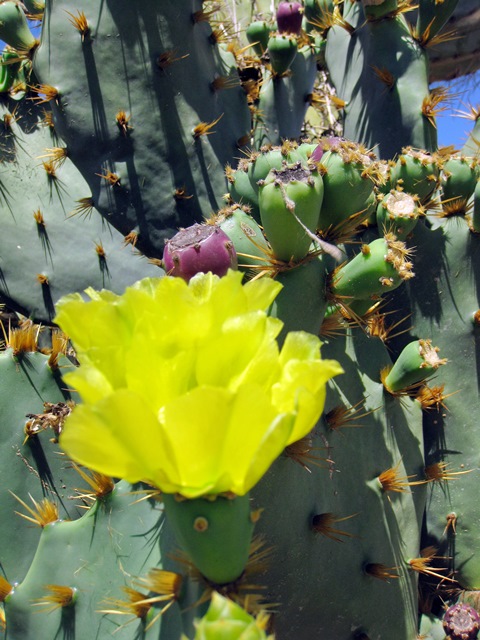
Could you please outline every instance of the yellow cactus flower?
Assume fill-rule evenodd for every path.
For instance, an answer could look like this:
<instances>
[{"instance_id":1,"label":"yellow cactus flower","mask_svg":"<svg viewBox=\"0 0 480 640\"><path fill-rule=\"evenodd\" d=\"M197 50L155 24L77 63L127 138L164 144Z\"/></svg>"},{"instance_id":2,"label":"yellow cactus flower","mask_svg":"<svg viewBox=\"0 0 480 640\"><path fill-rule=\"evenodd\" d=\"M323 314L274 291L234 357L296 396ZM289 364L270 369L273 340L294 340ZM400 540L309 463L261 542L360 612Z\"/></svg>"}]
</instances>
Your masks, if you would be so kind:
<instances>
[{"instance_id":1,"label":"yellow cactus flower","mask_svg":"<svg viewBox=\"0 0 480 640\"><path fill-rule=\"evenodd\" d=\"M63 448L74 460L104 474L124 478L131 482L147 481L167 493L178 493L188 498L229 492L242 496L254 486L286 446L306 435L314 426L324 406L326 381L343 370L337 362L320 359L320 341L315 336L302 332L289 333L281 350L276 339L283 325L280 320L268 317L267 310L282 286L268 278L242 284L241 272L230 271L223 279L210 274L198 274L188 284L179 278L146 279L129 288L120 296L107 291L86 290L90 300L85 302L79 294L64 297L58 304L57 324L71 337L81 366L65 376L66 382L77 390L83 400L67 418L60 441Z\"/></svg>"}]
</instances>

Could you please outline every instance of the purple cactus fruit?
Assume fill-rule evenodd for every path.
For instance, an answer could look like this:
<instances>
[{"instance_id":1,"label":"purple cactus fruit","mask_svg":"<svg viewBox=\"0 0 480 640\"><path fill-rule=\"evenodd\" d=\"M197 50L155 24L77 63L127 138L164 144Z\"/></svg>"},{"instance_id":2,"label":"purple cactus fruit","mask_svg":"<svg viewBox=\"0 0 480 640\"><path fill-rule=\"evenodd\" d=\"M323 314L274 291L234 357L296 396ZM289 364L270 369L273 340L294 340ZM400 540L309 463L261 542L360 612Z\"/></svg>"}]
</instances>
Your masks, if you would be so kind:
<instances>
[{"instance_id":1,"label":"purple cactus fruit","mask_svg":"<svg viewBox=\"0 0 480 640\"><path fill-rule=\"evenodd\" d=\"M443 626L446 636L450 640L473 640L477 639L480 627L480 617L476 609L467 604L461 603L457 603L446 610L443 620Z\"/></svg>"},{"instance_id":2,"label":"purple cactus fruit","mask_svg":"<svg viewBox=\"0 0 480 640\"><path fill-rule=\"evenodd\" d=\"M279 33L300 34L303 15L303 6L298 2L280 2L277 10L276 19Z\"/></svg>"},{"instance_id":3,"label":"purple cactus fruit","mask_svg":"<svg viewBox=\"0 0 480 640\"><path fill-rule=\"evenodd\" d=\"M219 276L225 275L230 268L237 269L237 256L233 244L227 234L215 225L201 224L195 224L187 228L182 229L172 238L166 242L163 255L163 264L167 274L183 278L187 282L196 274L200 272L211 272Z\"/></svg>"}]
</instances>

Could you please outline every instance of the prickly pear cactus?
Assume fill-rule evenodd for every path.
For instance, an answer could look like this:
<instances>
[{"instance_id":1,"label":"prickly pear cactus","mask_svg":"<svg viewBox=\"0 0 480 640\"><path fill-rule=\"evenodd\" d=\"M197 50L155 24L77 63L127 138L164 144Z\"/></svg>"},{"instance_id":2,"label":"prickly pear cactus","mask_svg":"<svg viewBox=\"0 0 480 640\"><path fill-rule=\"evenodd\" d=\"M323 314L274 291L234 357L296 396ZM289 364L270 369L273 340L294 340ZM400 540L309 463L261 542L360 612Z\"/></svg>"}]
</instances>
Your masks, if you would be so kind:
<instances>
[{"instance_id":1,"label":"prickly pear cactus","mask_svg":"<svg viewBox=\"0 0 480 640\"><path fill-rule=\"evenodd\" d=\"M65 148L50 125L51 114L26 99L15 101L11 99L0 104L0 217L3 229L0 240L0 269L2 298L13 308L40 321L51 322L55 314L54 304L64 295L72 291L81 291L88 286L105 287L120 291L144 275L156 275L159 269L134 252L135 236L125 239L107 220L103 220L95 210L88 186L65 153Z\"/></svg>"},{"instance_id":2,"label":"prickly pear cactus","mask_svg":"<svg viewBox=\"0 0 480 640\"><path fill-rule=\"evenodd\" d=\"M480 322L478 108L471 109L476 126L462 152L437 148L435 119L446 93L429 87L429 56L457 2L422 0L413 18L406 4L391 0L276 2L231 1L221 7L199 0L104 4L92 0L18 3L0 2L0 37L8 43L0 64L0 214L5 230L0 239L0 291L14 324L4 328L0 391L3 485L1 534L0 617L6 640L108 637L167 640L225 638L332 638L343 640L436 638L463 633L465 601L477 608L480 577L475 553L478 395L476 356ZM27 21L44 16L40 41L31 33ZM337 136L332 115L340 112L346 139ZM472 609L469 637L476 636L477 616ZM71 343L51 326L56 323L69 335ZM325 77L335 86L324 92Z\"/></svg>"}]
</instances>

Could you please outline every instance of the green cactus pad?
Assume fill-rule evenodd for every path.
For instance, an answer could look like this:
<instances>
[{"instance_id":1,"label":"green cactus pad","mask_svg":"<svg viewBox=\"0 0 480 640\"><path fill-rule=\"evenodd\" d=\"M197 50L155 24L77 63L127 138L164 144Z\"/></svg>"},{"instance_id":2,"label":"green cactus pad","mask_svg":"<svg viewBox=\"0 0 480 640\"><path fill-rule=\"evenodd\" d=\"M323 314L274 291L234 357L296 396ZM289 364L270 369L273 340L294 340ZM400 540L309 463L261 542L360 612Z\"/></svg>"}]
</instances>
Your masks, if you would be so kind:
<instances>
[{"instance_id":1,"label":"green cactus pad","mask_svg":"<svg viewBox=\"0 0 480 640\"><path fill-rule=\"evenodd\" d=\"M60 421L53 421L46 415L44 403L59 406L72 399L60 376L60 371L66 372L72 366L66 358L61 356L55 369L50 365L49 356L38 352L22 353L15 356L12 347L0 353L0 410L3 424L0 441L0 463L5 481L2 485L1 499L4 516L0 522L0 532L3 542L0 552L0 563L4 574L11 583L23 580L31 563L41 531L40 527L24 520L15 511L29 515L17 500L16 496L34 508L29 495L39 503L46 497L58 506L58 518L63 519L77 519L81 512L71 499L75 487L84 485L79 475L74 471L56 443L57 435L51 425L60 425ZM34 427L25 432L28 422ZM37 415L35 423L28 416Z\"/></svg>"},{"instance_id":2,"label":"green cactus pad","mask_svg":"<svg viewBox=\"0 0 480 640\"><path fill-rule=\"evenodd\" d=\"M158 276L164 272L137 254L134 247L137 236L135 232L129 237L131 243L98 214L92 203L88 186L68 157L60 155L58 163L54 161L52 154L65 152L54 131L47 125L42 107L25 99L18 102L8 100L0 106L0 219L3 231L0 235L0 301L7 302L9 306L38 321L51 322L55 314L54 305L62 296L75 291L82 292L89 286L99 289L108 288L120 293L128 286L145 276Z\"/></svg>"},{"instance_id":3,"label":"green cactus pad","mask_svg":"<svg viewBox=\"0 0 480 640\"><path fill-rule=\"evenodd\" d=\"M86 39L71 20L78 12L77 2L69 0L59 4L50 0L47 4L41 44L35 53L34 68L40 83L56 87L58 94L52 103L58 128L69 150L69 155L90 187L96 209L124 235L138 227L138 249L161 258L164 241L180 227L199 222L217 208L226 189L224 166L238 157L252 126L244 90L241 88L234 55L211 40L212 30L198 0L179 5L175 0L146 0L139 6L126 0L114 5L90 5L83 8L91 37Z\"/></svg>"},{"instance_id":4,"label":"green cactus pad","mask_svg":"<svg viewBox=\"0 0 480 640\"><path fill-rule=\"evenodd\" d=\"M270 314L283 320L284 326L280 335L284 337L287 332L303 330L318 336L325 312L327 303L326 298L326 287L327 269L323 257L317 257L292 269L279 272L275 279L284 286L273 303Z\"/></svg>"},{"instance_id":5,"label":"green cactus pad","mask_svg":"<svg viewBox=\"0 0 480 640\"><path fill-rule=\"evenodd\" d=\"M59 633L63 636L77 638L108 638L114 633L116 637L126 640L137 634L146 640L154 640L180 637L182 630L188 630L188 623L183 627L180 612L175 602L183 597L181 575L169 574L171 586L167 593L155 591L156 579L148 579L150 571L163 569L158 535L164 521L160 504L154 500L139 500L142 496L142 487L120 482L111 493L101 500L97 500L81 519L71 522L61 522L47 526L43 529L35 557L26 577L5 600L9 637L26 640L53 638ZM62 585L76 590L77 596L74 603L66 608L45 599L49 592L45 585ZM123 587L135 590L143 598L163 596L156 605L136 609ZM155 616L168 604L175 606L154 622ZM143 619L137 613L146 613ZM148 622L153 623L149 630Z\"/></svg>"}]
</instances>

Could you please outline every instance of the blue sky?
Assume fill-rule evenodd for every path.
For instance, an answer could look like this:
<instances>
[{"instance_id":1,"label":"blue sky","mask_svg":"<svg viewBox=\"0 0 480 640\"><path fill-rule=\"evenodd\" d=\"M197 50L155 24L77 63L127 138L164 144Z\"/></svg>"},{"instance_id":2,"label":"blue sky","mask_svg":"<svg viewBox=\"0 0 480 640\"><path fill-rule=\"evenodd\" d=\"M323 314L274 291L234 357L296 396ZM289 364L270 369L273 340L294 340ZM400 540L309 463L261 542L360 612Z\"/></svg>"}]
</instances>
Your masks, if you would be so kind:
<instances>
[{"instance_id":1,"label":"blue sky","mask_svg":"<svg viewBox=\"0 0 480 640\"><path fill-rule=\"evenodd\" d=\"M452 98L448 109L438 116L437 123L439 146L444 146L455 145L457 149L462 147L469 133L473 126L473 121L459 117L456 112L469 110L469 105L480 108L480 71L476 74L455 80L448 85L451 93L453 97Z\"/></svg>"}]
</instances>

